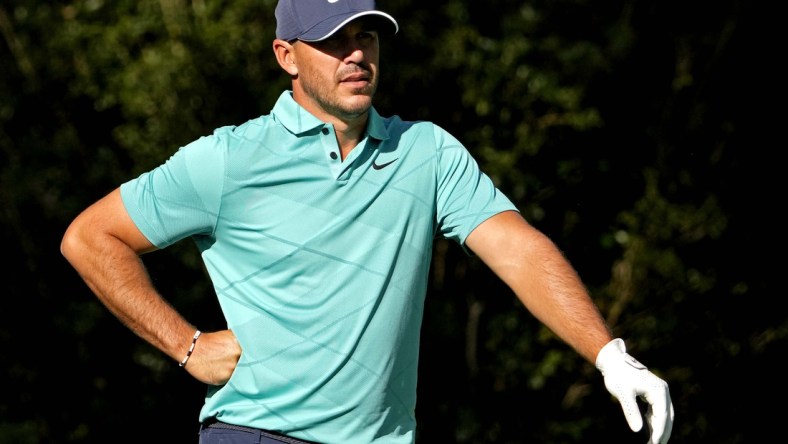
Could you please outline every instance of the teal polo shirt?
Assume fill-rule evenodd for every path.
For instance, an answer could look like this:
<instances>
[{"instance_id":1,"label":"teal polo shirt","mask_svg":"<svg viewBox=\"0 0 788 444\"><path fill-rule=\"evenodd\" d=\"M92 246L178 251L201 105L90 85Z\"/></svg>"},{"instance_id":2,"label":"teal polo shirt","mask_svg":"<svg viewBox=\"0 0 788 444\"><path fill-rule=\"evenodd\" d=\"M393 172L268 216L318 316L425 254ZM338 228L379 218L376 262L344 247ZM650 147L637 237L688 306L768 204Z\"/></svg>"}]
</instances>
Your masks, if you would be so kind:
<instances>
[{"instance_id":1,"label":"teal polo shirt","mask_svg":"<svg viewBox=\"0 0 788 444\"><path fill-rule=\"evenodd\" d=\"M224 386L209 387L199 420L215 417L224 422L282 432L294 437L325 443L414 443L416 423L415 416L419 339L433 243L438 236L463 244L470 232L488 217L515 208L484 173L460 142L434 123L405 121L396 116L383 118L372 108L365 137L346 159L341 160L333 126L319 120L293 101L291 92L285 90L270 113L238 125L219 128L181 148L162 165L121 185L122 200L135 224L152 243L161 249L188 237L198 246L229 328L236 334L243 352L232 377Z\"/></svg>"}]
</instances>

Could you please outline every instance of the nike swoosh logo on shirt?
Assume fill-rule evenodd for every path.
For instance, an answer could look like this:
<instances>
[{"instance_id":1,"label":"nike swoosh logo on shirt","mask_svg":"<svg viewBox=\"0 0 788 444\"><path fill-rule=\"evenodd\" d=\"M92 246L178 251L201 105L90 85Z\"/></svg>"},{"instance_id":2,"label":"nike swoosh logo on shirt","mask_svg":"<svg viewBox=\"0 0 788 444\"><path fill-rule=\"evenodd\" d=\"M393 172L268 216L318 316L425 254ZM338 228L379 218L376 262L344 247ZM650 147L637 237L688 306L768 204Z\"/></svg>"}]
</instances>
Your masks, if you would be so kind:
<instances>
[{"instance_id":1,"label":"nike swoosh logo on shirt","mask_svg":"<svg viewBox=\"0 0 788 444\"><path fill-rule=\"evenodd\" d=\"M373 163L372 165L373 169L378 170L379 170L395 162L395 161L399 159L397 158L394 159L388 162L382 164L378 164L374 162Z\"/></svg>"}]
</instances>

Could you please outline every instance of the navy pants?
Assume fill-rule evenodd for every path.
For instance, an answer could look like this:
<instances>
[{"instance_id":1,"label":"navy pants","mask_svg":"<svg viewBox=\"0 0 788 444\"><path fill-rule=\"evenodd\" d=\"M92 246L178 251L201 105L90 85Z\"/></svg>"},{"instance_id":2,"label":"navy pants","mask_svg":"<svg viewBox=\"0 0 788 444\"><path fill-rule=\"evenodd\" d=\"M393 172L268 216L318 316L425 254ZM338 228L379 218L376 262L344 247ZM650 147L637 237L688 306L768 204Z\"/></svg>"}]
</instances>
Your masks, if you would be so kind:
<instances>
[{"instance_id":1,"label":"navy pants","mask_svg":"<svg viewBox=\"0 0 788 444\"><path fill-rule=\"evenodd\" d=\"M201 425L199 435L199 444L316 444L309 441L305 441L279 434L269 431L239 426L227 424L217 421L212 421Z\"/></svg>"}]
</instances>

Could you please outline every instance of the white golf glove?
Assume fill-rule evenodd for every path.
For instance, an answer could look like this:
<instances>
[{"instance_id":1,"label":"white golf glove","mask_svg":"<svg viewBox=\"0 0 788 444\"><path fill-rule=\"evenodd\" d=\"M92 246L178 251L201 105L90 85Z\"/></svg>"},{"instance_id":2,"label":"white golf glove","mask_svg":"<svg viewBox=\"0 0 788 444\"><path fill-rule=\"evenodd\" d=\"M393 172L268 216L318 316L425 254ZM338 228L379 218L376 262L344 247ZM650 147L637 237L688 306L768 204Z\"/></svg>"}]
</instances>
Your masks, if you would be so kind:
<instances>
[{"instance_id":1,"label":"white golf glove","mask_svg":"<svg viewBox=\"0 0 788 444\"><path fill-rule=\"evenodd\" d=\"M652 373L642 364L627 353L623 339L617 338L605 345L600 351L596 359L596 366L603 375L606 388L620 402L627 421L631 429L636 432L642 428L643 420L637 402L638 396L649 404L645 415L648 424L650 438L647 444L666 444L670 437L673 425L674 411L667 383Z\"/></svg>"}]
</instances>

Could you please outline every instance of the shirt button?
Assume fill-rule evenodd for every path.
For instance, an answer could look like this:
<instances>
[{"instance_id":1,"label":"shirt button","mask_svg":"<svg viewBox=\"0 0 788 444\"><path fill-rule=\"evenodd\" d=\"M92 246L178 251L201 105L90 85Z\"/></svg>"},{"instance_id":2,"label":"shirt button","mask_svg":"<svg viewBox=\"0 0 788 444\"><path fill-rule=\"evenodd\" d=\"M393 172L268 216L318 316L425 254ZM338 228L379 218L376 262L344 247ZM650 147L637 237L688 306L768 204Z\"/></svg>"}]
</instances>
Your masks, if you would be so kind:
<instances>
[{"instance_id":1,"label":"shirt button","mask_svg":"<svg viewBox=\"0 0 788 444\"><path fill-rule=\"evenodd\" d=\"M328 135L329 133L329 132L328 128L323 127L322 132L324 135Z\"/></svg>"},{"instance_id":2,"label":"shirt button","mask_svg":"<svg viewBox=\"0 0 788 444\"><path fill-rule=\"evenodd\" d=\"M331 159L336 160L338 157L337 153L335 152L331 152L330 155Z\"/></svg>"}]
</instances>

